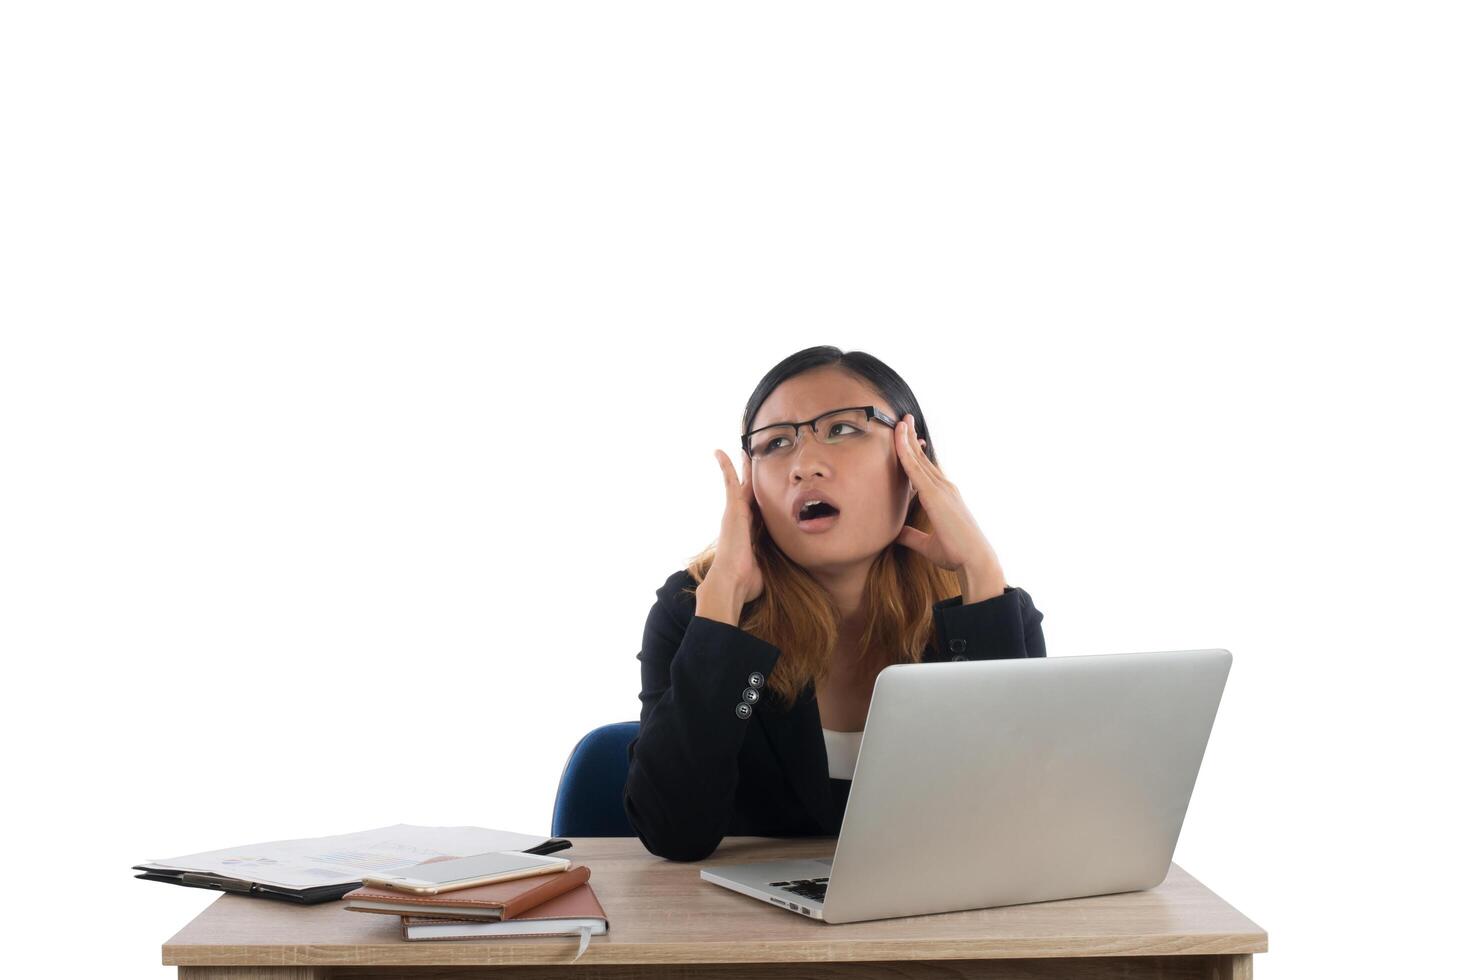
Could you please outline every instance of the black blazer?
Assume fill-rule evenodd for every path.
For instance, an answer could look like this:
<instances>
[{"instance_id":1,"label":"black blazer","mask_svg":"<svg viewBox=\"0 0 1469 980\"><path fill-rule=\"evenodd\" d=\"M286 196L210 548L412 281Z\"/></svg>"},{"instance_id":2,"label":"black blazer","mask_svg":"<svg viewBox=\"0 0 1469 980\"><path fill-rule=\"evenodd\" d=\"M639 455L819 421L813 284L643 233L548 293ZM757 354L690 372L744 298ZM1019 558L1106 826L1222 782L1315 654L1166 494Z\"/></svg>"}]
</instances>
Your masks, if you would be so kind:
<instances>
[{"instance_id":1,"label":"black blazer","mask_svg":"<svg viewBox=\"0 0 1469 980\"><path fill-rule=\"evenodd\" d=\"M694 615L695 597L680 590L696 583L682 568L666 579L647 618L639 659L642 677L640 731L628 748L629 772L624 791L624 810L632 827L650 853L677 861L701 860L713 852L724 836L837 836L851 781L831 779L813 684L808 684L789 711L764 686L780 655L780 649L733 625ZM1006 586L1002 595L965 605L959 595L933 604L938 646L927 646L923 662L1046 656L1040 614L1025 590Z\"/></svg>"}]
</instances>

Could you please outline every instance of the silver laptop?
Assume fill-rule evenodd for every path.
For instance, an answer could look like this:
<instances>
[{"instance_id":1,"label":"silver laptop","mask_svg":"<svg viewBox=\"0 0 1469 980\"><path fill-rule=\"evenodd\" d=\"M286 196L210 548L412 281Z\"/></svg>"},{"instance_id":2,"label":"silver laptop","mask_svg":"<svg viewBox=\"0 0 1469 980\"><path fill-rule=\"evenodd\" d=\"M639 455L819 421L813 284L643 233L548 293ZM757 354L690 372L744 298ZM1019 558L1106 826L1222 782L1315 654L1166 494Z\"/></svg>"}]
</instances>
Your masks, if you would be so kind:
<instances>
[{"instance_id":1,"label":"silver laptop","mask_svg":"<svg viewBox=\"0 0 1469 980\"><path fill-rule=\"evenodd\" d=\"M877 678L835 854L828 860L791 860L703 867L701 878L798 914L837 923L964 910L1138 890L1156 886L1166 877L1232 660L1228 650L1183 651L892 665Z\"/></svg>"}]
</instances>

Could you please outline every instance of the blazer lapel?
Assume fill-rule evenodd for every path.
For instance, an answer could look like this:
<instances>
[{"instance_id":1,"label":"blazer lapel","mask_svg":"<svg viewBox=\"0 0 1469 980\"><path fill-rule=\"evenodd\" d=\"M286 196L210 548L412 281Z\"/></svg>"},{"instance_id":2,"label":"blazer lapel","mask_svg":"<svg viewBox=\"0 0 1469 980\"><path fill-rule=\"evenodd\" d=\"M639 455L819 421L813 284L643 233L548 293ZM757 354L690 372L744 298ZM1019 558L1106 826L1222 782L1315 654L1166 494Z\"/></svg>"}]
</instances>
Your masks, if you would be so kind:
<instances>
[{"instance_id":1,"label":"blazer lapel","mask_svg":"<svg viewBox=\"0 0 1469 980\"><path fill-rule=\"evenodd\" d=\"M829 774L829 764L813 685L808 685L791 708L785 711L783 706L769 705L757 715L798 797L811 815L828 835L836 835L835 816Z\"/></svg>"}]
</instances>

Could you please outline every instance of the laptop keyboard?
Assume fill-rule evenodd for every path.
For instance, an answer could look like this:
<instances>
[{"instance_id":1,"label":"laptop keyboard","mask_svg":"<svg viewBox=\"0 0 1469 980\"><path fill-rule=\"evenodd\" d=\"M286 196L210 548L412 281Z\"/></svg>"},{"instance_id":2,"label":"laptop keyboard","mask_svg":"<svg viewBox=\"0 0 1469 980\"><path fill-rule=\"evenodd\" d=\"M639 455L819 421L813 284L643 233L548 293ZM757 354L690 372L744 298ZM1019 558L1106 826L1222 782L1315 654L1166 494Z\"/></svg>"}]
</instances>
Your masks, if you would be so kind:
<instances>
[{"instance_id":1,"label":"laptop keyboard","mask_svg":"<svg viewBox=\"0 0 1469 980\"><path fill-rule=\"evenodd\" d=\"M829 876L820 878L780 881L769 883L769 887L776 888L791 892L805 899L818 902L824 902Z\"/></svg>"}]
</instances>

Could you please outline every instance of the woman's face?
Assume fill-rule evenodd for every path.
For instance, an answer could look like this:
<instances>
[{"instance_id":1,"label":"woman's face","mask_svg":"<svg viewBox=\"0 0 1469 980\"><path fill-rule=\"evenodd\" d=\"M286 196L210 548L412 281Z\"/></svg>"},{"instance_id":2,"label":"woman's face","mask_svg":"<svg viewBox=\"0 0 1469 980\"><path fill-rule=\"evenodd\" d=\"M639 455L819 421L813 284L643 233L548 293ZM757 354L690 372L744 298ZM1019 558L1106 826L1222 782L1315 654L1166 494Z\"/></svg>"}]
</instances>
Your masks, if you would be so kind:
<instances>
[{"instance_id":1,"label":"woman's face","mask_svg":"<svg viewBox=\"0 0 1469 980\"><path fill-rule=\"evenodd\" d=\"M782 552L806 569L836 571L869 561L897 538L905 522L913 489L895 453L893 429L874 420L865 436L842 429L843 437L829 443L814 436L810 426L803 426L795 445L782 455L766 458L757 453L751 463L756 502L767 530ZM781 422L807 421L834 409L871 405L894 419L894 410L863 381L838 368L824 367L790 378L775 389L759 408L749 430ZM840 509L830 527L822 531L803 530L793 508L801 493L818 490Z\"/></svg>"}]
</instances>

